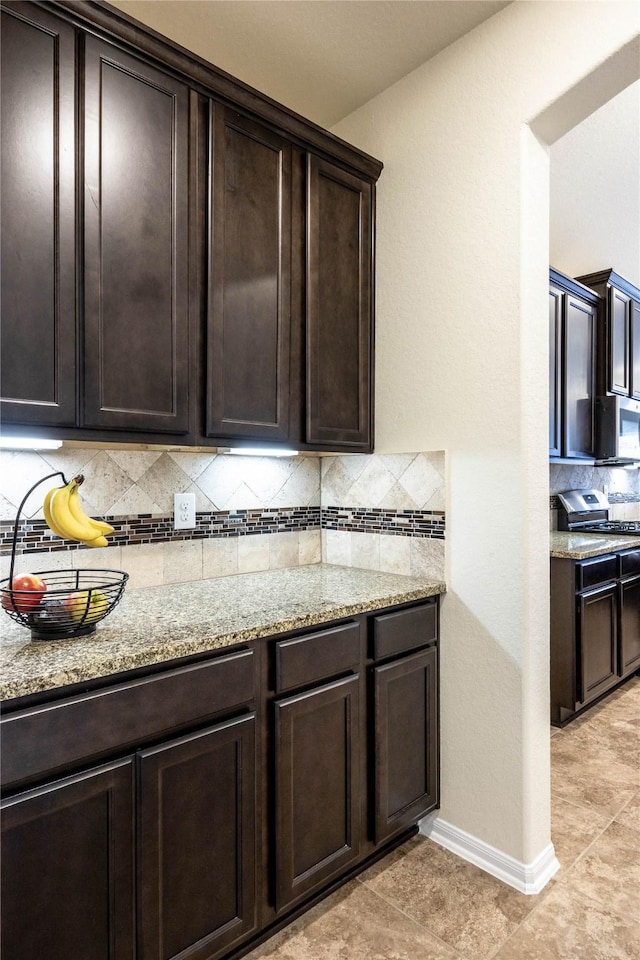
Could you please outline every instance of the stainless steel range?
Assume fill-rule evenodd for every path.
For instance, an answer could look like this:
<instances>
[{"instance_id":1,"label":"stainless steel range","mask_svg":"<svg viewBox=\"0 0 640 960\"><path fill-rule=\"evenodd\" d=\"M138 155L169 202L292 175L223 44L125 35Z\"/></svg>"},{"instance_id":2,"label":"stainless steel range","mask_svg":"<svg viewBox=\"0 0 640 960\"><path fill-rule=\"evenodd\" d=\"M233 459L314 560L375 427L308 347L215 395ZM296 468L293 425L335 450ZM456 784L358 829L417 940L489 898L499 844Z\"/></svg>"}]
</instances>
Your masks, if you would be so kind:
<instances>
[{"instance_id":1,"label":"stainless steel range","mask_svg":"<svg viewBox=\"0 0 640 960\"><path fill-rule=\"evenodd\" d=\"M594 533L614 535L627 535L640 536L640 521L617 521L609 519L609 507L608 500L600 490L571 490L558 494L559 505L558 516L558 530L577 533Z\"/></svg>"}]
</instances>

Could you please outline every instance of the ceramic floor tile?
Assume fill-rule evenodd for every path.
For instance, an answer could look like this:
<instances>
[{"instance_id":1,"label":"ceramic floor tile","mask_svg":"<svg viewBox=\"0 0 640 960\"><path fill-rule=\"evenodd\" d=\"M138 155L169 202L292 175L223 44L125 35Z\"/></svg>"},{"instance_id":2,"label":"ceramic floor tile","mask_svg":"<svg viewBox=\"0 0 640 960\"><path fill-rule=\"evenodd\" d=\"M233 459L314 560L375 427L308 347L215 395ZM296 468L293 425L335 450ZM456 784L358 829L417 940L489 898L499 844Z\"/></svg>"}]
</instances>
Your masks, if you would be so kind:
<instances>
[{"instance_id":1,"label":"ceramic floor tile","mask_svg":"<svg viewBox=\"0 0 640 960\"><path fill-rule=\"evenodd\" d=\"M361 878L364 883L390 903L420 923L428 930L463 954L478 960L490 957L535 906L536 899L522 894L422 837L410 841L383 861L371 867Z\"/></svg>"},{"instance_id":2,"label":"ceramic floor tile","mask_svg":"<svg viewBox=\"0 0 640 960\"><path fill-rule=\"evenodd\" d=\"M604 831L610 823L609 819L596 812L555 797L552 800L552 840L557 858L562 867L549 883L554 884L564 877L571 866Z\"/></svg>"},{"instance_id":3,"label":"ceramic floor tile","mask_svg":"<svg viewBox=\"0 0 640 960\"><path fill-rule=\"evenodd\" d=\"M621 763L629 766L636 770L640 782L640 718L608 718L604 721L603 717L570 732L564 731L560 739L552 739L552 750L568 750L572 749L582 764L589 766L592 760L616 764Z\"/></svg>"},{"instance_id":4,"label":"ceramic floor tile","mask_svg":"<svg viewBox=\"0 0 640 960\"><path fill-rule=\"evenodd\" d=\"M622 917L610 910L607 905L597 905L574 895L570 885L558 885L536 908L503 947L496 954L493 960L638 960L640 943L640 924L631 917Z\"/></svg>"},{"instance_id":5,"label":"ceramic floor tile","mask_svg":"<svg viewBox=\"0 0 640 960\"><path fill-rule=\"evenodd\" d=\"M395 909L362 884L352 881L286 928L248 954L245 960L338 960L461 960L461 955L430 934L418 924Z\"/></svg>"},{"instance_id":6,"label":"ceramic floor tile","mask_svg":"<svg viewBox=\"0 0 640 960\"><path fill-rule=\"evenodd\" d=\"M597 838L584 855L559 882L558 886L566 886L572 894L583 900L589 900L595 905L606 904L607 909L623 917L632 917L640 922L640 833L622 824L614 822ZM640 956L640 941L637 949Z\"/></svg>"},{"instance_id":7,"label":"ceramic floor tile","mask_svg":"<svg viewBox=\"0 0 640 960\"><path fill-rule=\"evenodd\" d=\"M616 816L616 821L636 830L640 832L640 791L632 798L624 809Z\"/></svg>"},{"instance_id":8,"label":"ceramic floor tile","mask_svg":"<svg viewBox=\"0 0 640 960\"><path fill-rule=\"evenodd\" d=\"M639 771L633 766L625 763L606 761L593 746L573 734L571 737L552 737L551 742L551 787L553 795L586 807L610 818L615 817L639 789Z\"/></svg>"}]
</instances>

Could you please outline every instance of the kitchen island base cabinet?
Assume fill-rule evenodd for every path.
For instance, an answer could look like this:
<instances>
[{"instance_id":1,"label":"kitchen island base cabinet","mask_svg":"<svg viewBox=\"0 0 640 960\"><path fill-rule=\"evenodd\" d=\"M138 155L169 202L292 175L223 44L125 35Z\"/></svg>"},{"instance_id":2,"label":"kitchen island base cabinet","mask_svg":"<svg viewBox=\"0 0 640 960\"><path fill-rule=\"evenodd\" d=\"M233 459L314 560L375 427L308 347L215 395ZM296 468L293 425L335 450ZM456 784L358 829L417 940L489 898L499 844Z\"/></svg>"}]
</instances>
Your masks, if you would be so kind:
<instances>
[{"instance_id":1,"label":"kitchen island base cabinet","mask_svg":"<svg viewBox=\"0 0 640 960\"><path fill-rule=\"evenodd\" d=\"M135 943L133 906L134 874L133 837L133 758L127 758L17 795L2 803L2 920L1 953L3 960L129 960L133 960Z\"/></svg>"}]
</instances>

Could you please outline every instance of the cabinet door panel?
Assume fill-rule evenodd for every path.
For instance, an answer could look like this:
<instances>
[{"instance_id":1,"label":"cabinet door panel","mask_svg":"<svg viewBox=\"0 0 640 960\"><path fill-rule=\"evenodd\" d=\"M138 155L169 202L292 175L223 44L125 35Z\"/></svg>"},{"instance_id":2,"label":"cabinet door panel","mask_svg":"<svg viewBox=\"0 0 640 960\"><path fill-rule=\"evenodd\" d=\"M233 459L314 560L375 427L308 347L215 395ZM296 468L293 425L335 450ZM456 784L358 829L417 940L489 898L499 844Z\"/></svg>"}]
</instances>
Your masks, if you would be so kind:
<instances>
[{"instance_id":1,"label":"cabinet door panel","mask_svg":"<svg viewBox=\"0 0 640 960\"><path fill-rule=\"evenodd\" d=\"M187 956L192 960L210 960L255 928L255 715L251 713L140 753L139 922L141 960L159 960Z\"/></svg>"},{"instance_id":2,"label":"cabinet door panel","mask_svg":"<svg viewBox=\"0 0 640 960\"><path fill-rule=\"evenodd\" d=\"M291 229L291 147L282 137L220 106L214 107L211 118L212 141L210 153L213 175L210 214L212 229L208 331L208 402L206 431L208 436L287 440L289 433L289 401Z\"/></svg>"},{"instance_id":3,"label":"cabinet door panel","mask_svg":"<svg viewBox=\"0 0 640 960\"><path fill-rule=\"evenodd\" d=\"M562 408L562 318L563 292L551 285L549 293L549 456L562 456L561 418Z\"/></svg>"},{"instance_id":4,"label":"cabinet door panel","mask_svg":"<svg viewBox=\"0 0 640 960\"><path fill-rule=\"evenodd\" d=\"M375 805L374 838L377 844L399 830L410 825L438 803L438 715L437 692L437 650L432 648L374 668L375 734Z\"/></svg>"},{"instance_id":5,"label":"cabinet door panel","mask_svg":"<svg viewBox=\"0 0 640 960\"><path fill-rule=\"evenodd\" d=\"M372 189L370 185L344 172L326 161L310 156L308 162L307 236L307 442L366 450L372 443L372 428L370 402L372 383L371 291L372 287L371 241L372 231Z\"/></svg>"},{"instance_id":6,"label":"cabinet door panel","mask_svg":"<svg viewBox=\"0 0 640 960\"><path fill-rule=\"evenodd\" d=\"M188 191L189 96L187 86L94 38L86 38L85 101L85 333L84 426L175 433L188 432L189 303L188 298Z\"/></svg>"},{"instance_id":7,"label":"cabinet door panel","mask_svg":"<svg viewBox=\"0 0 640 960\"><path fill-rule=\"evenodd\" d=\"M13 423L71 426L76 421L75 280L75 29L29 3L2 12L1 48L1 219L2 229L1 296L2 312L1 345L2 420Z\"/></svg>"},{"instance_id":8,"label":"cabinet door panel","mask_svg":"<svg viewBox=\"0 0 640 960\"><path fill-rule=\"evenodd\" d=\"M581 702L585 703L597 697L617 681L617 584L608 585L578 595L578 627L579 661L581 669Z\"/></svg>"},{"instance_id":9,"label":"cabinet door panel","mask_svg":"<svg viewBox=\"0 0 640 960\"><path fill-rule=\"evenodd\" d=\"M625 676L640 668L640 576L622 581L620 585L620 675Z\"/></svg>"},{"instance_id":10,"label":"cabinet door panel","mask_svg":"<svg viewBox=\"0 0 640 960\"><path fill-rule=\"evenodd\" d=\"M569 457L592 456L594 447L594 374L596 307L568 293L565 298L565 328L563 350L565 361L565 408L564 431L564 456Z\"/></svg>"},{"instance_id":11,"label":"cabinet door panel","mask_svg":"<svg viewBox=\"0 0 640 960\"><path fill-rule=\"evenodd\" d=\"M612 287L609 290L610 351L610 361L611 365L609 373L610 387L612 392L627 396L630 392L630 355L629 351L630 315L630 297Z\"/></svg>"},{"instance_id":12,"label":"cabinet door panel","mask_svg":"<svg viewBox=\"0 0 640 960\"><path fill-rule=\"evenodd\" d=\"M631 342L631 396L635 399L640 400L640 302L632 300L630 306L631 313L630 318Z\"/></svg>"},{"instance_id":13,"label":"cabinet door panel","mask_svg":"<svg viewBox=\"0 0 640 960\"><path fill-rule=\"evenodd\" d=\"M276 859L276 909L280 910L343 870L358 855L360 842L359 787L359 677L355 675L275 703L276 821L275 855Z\"/></svg>"},{"instance_id":14,"label":"cabinet door panel","mask_svg":"<svg viewBox=\"0 0 640 960\"><path fill-rule=\"evenodd\" d=\"M71 960L134 960L133 886L133 764L130 758L16 796L2 804L2 960Z\"/></svg>"}]
</instances>

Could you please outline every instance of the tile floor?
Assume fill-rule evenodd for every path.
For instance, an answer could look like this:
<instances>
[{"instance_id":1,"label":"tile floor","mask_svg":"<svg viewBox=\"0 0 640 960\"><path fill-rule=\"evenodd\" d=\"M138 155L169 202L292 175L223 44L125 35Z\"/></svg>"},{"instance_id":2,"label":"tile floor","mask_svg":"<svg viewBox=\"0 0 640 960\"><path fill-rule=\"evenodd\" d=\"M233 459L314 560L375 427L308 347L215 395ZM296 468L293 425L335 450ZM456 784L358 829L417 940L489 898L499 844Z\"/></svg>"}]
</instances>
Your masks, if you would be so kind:
<instances>
[{"instance_id":1,"label":"tile floor","mask_svg":"<svg viewBox=\"0 0 640 960\"><path fill-rule=\"evenodd\" d=\"M552 729L552 836L561 869L538 896L524 896L422 837L413 838L248 955L246 960L495 960L640 960L640 678L634 678L590 712L561 730Z\"/></svg>"}]
</instances>

